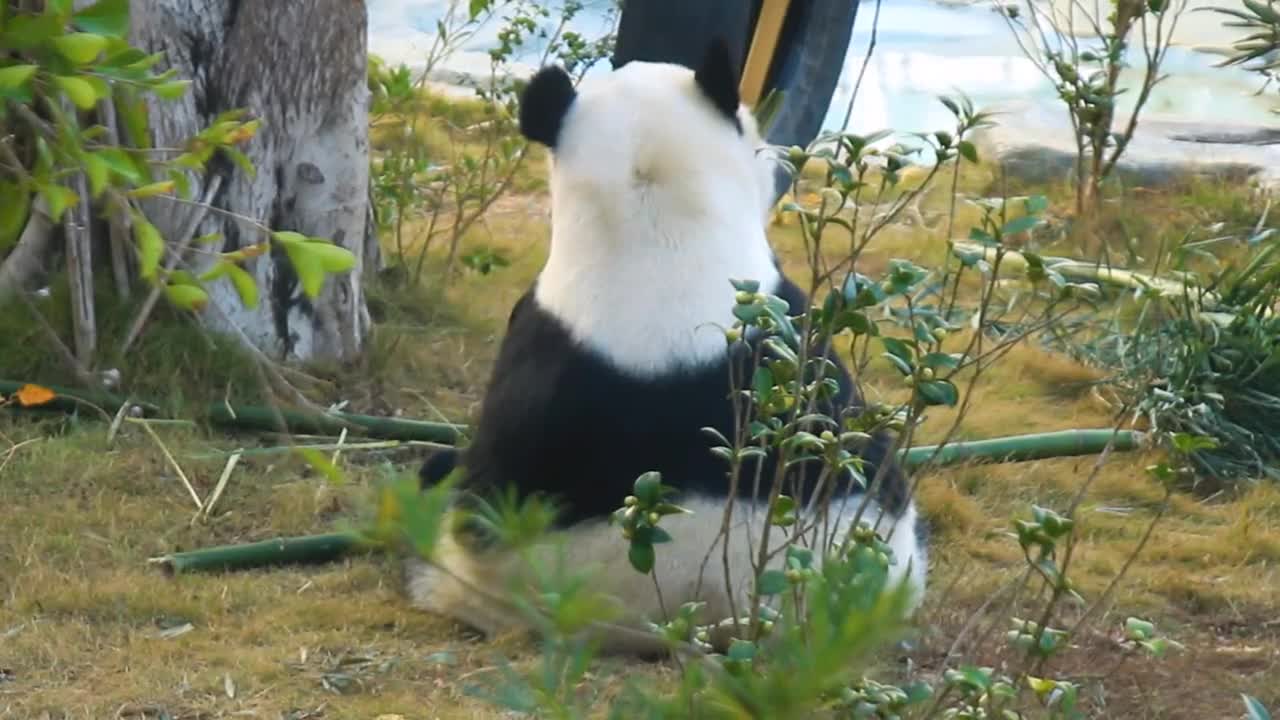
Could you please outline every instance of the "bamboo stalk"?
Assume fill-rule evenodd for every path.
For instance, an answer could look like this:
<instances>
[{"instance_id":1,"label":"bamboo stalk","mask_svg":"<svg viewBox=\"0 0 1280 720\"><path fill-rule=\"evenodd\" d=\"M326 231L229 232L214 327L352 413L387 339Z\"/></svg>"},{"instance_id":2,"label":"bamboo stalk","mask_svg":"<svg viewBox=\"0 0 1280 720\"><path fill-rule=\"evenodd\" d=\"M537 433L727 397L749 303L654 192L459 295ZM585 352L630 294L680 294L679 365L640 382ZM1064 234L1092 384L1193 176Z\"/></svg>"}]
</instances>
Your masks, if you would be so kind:
<instances>
[{"instance_id":1,"label":"bamboo stalk","mask_svg":"<svg viewBox=\"0 0 1280 720\"><path fill-rule=\"evenodd\" d=\"M154 564L162 565L169 573L241 569L290 564L319 564L339 559L361 548L364 544L356 533L335 533L331 534L284 538L242 545L229 545L172 554L150 560ZM1111 429L1061 431L947 444L934 461L936 467L970 461L1012 462L1100 453L1114 437L1113 451L1130 451L1141 447L1142 434L1135 431L1119 431ZM920 467L937 450L937 446L921 446L901 454L907 467Z\"/></svg>"},{"instance_id":2,"label":"bamboo stalk","mask_svg":"<svg viewBox=\"0 0 1280 720\"><path fill-rule=\"evenodd\" d=\"M934 452L938 454L931 464L935 466L946 466L972 461L1003 462L1021 462L1034 460L1096 454L1101 453L1114 438L1113 451L1131 451L1140 448L1143 436L1141 432L1109 429L1074 429L1026 435L1011 436L974 441L948 443L939 452L937 446L918 446L900 454L903 464L910 468L917 468L929 461Z\"/></svg>"},{"instance_id":3,"label":"bamboo stalk","mask_svg":"<svg viewBox=\"0 0 1280 720\"><path fill-rule=\"evenodd\" d=\"M52 410L71 412L78 410L85 404L96 406L111 414L117 413L123 407L138 408L144 416L159 415L159 408L152 404L127 399L102 391L74 389L37 383L54 392L56 397L50 402L33 409L38 410ZM0 380L0 394L9 395L29 383L4 380Z\"/></svg>"},{"instance_id":4,"label":"bamboo stalk","mask_svg":"<svg viewBox=\"0 0 1280 720\"><path fill-rule=\"evenodd\" d=\"M336 436L345 428L355 427L366 437L391 440L416 441L450 444L454 443L467 431L464 425L372 416L332 411L323 414L281 410L282 415L291 432ZM208 418L213 424L248 430L277 431L274 413L270 408L255 406L228 407L222 404L215 404L209 408Z\"/></svg>"},{"instance_id":5,"label":"bamboo stalk","mask_svg":"<svg viewBox=\"0 0 1280 720\"><path fill-rule=\"evenodd\" d=\"M278 565L320 564L333 561L367 546L356 533L341 532L297 537L284 537L247 544L227 545L169 554L147 560L151 564L159 566L169 575L193 572L248 569Z\"/></svg>"}]
</instances>

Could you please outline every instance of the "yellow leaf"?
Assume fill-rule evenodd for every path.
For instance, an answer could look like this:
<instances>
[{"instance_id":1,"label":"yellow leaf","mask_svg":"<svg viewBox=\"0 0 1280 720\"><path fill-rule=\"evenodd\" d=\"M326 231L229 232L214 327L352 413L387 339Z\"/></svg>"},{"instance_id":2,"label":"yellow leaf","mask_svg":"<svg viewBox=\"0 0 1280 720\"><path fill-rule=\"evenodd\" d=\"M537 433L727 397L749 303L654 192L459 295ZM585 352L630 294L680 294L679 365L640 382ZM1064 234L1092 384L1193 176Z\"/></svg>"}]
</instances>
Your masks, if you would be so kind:
<instances>
[{"instance_id":1,"label":"yellow leaf","mask_svg":"<svg viewBox=\"0 0 1280 720\"><path fill-rule=\"evenodd\" d=\"M27 384L18 389L14 395L21 406L28 407L39 406L47 404L56 398L56 393L49 389L42 386L31 384Z\"/></svg>"},{"instance_id":2,"label":"yellow leaf","mask_svg":"<svg viewBox=\"0 0 1280 720\"><path fill-rule=\"evenodd\" d=\"M146 198L173 192L176 185L173 180L167 180L148 184L137 188L128 193L129 197L136 198Z\"/></svg>"}]
</instances>

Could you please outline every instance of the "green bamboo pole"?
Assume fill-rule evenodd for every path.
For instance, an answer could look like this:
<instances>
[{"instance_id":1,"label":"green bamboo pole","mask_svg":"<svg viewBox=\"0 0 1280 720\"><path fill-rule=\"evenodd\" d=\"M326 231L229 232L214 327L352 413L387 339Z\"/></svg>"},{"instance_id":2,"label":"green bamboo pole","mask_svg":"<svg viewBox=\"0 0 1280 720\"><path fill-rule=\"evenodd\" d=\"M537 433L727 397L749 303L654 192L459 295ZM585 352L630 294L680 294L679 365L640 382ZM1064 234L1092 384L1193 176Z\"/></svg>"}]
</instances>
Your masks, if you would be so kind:
<instances>
[{"instance_id":1,"label":"green bamboo pole","mask_svg":"<svg viewBox=\"0 0 1280 720\"><path fill-rule=\"evenodd\" d=\"M332 411L325 413L306 413L283 409L278 412L292 433L338 436L344 428L372 438L407 441L421 441L442 444L454 444L467 431L464 425L372 416ZM257 406L227 406L220 403L209 406L208 417L212 424L244 430L279 431L276 412L272 408Z\"/></svg>"},{"instance_id":2,"label":"green bamboo pole","mask_svg":"<svg viewBox=\"0 0 1280 720\"><path fill-rule=\"evenodd\" d=\"M286 537L246 544L226 545L176 553L150 559L150 563L161 566L169 575L194 572L249 569L277 565L321 564L335 560L362 549L371 549L354 532L335 533L295 537Z\"/></svg>"},{"instance_id":3,"label":"green bamboo pole","mask_svg":"<svg viewBox=\"0 0 1280 720\"><path fill-rule=\"evenodd\" d=\"M150 561L163 566L171 574L190 572L253 568L271 565L302 564L318 564L338 559L363 547L355 533L330 534L278 539L244 545L230 545L172 554ZM1138 431L1095 430L1070 430L947 444L933 461L937 467L969 461L1014 462L1101 453L1114 438L1113 450L1121 452L1140 448L1142 436ZM928 461L938 446L920 446L899 455L908 467L918 467Z\"/></svg>"},{"instance_id":4,"label":"green bamboo pole","mask_svg":"<svg viewBox=\"0 0 1280 720\"><path fill-rule=\"evenodd\" d=\"M68 412L84 409L86 403L99 407L112 416L125 404L139 408L145 417L159 415L159 408L152 404L124 398L102 391L67 388L68 387L4 380L0 379L0 395L7 396L17 392L23 386L29 384L39 385L48 389L55 393L55 398L46 404L30 408L14 407L25 410L38 410Z\"/></svg>"},{"instance_id":5,"label":"green bamboo pole","mask_svg":"<svg viewBox=\"0 0 1280 720\"><path fill-rule=\"evenodd\" d=\"M1011 436L974 441L950 443L944 446L933 461L933 466L946 466L968 461L1007 462L1019 462L1042 459L1100 454L1114 438L1114 451L1122 452L1136 449L1141 445L1142 434L1136 431L1104 429L1073 429L1034 434ZM938 449L937 445L916 447L900 453L899 457L908 468L916 468L927 462Z\"/></svg>"}]
</instances>

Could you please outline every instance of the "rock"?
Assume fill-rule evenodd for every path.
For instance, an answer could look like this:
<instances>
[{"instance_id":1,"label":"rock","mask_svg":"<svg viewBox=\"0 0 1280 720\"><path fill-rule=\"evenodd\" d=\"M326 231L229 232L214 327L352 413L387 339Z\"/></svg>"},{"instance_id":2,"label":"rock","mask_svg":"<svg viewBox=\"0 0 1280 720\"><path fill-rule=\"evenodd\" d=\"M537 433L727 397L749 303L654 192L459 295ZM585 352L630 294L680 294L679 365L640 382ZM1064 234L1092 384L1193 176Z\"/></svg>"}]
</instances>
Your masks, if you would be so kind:
<instances>
[{"instance_id":1,"label":"rock","mask_svg":"<svg viewBox=\"0 0 1280 720\"><path fill-rule=\"evenodd\" d=\"M1118 162L1117 171L1128 181L1148 186L1166 185L1193 175L1243 181L1251 179L1268 188L1280 187L1280 134L1273 128L1253 125L1175 121L1152 118L1140 120L1133 138ZM1011 103L994 108L996 126L977 131L973 138L984 158L994 159L1012 176L1034 182L1058 180L1074 172L1076 147L1066 111L1059 106L1042 106L1029 103ZM1122 130L1128 122L1128 117L1117 119L1115 127Z\"/></svg>"}]
</instances>

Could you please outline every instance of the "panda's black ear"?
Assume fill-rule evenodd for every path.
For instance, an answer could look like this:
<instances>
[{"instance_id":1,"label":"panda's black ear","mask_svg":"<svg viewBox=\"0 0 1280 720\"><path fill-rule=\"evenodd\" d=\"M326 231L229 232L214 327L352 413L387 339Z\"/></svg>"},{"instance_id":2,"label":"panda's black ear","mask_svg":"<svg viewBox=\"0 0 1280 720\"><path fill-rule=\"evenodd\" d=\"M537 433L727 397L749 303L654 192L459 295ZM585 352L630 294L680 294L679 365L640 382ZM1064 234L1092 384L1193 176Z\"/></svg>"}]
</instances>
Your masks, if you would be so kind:
<instances>
[{"instance_id":1,"label":"panda's black ear","mask_svg":"<svg viewBox=\"0 0 1280 720\"><path fill-rule=\"evenodd\" d=\"M560 66L548 66L539 70L532 78L520 98L519 122L521 133L528 139L554 149L558 138L563 120L576 96L576 90L568 73Z\"/></svg>"},{"instance_id":2,"label":"panda's black ear","mask_svg":"<svg viewBox=\"0 0 1280 720\"><path fill-rule=\"evenodd\" d=\"M739 87L739 70L727 43L723 37L716 37L712 42L700 65L695 72L695 79L698 86L715 107L732 120L736 120L740 102Z\"/></svg>"}]
</instances>

